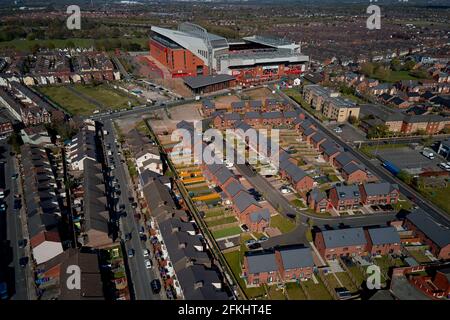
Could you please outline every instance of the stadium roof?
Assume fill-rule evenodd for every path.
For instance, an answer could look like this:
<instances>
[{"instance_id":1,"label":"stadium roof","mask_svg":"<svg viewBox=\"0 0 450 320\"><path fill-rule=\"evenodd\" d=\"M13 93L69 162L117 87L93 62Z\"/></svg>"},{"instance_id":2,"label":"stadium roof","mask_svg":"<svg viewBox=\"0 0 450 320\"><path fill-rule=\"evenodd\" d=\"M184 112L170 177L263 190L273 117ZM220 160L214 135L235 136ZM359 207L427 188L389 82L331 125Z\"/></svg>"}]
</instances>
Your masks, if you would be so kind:
<instances>
[{"instance_id":1,"label":"stadium roof","mask_svg":"<svg viewBox=\"0 0 450 320\"><path fill-rule=\"evenodd\" d=\"M236 80L234 76L232 76L224 74L219 74L221 75L203 76L191 77L187 77L183 78L183 80L187 86L188 86L193 89L196 89L224 82Z\"/></svg>"}]
</instances>

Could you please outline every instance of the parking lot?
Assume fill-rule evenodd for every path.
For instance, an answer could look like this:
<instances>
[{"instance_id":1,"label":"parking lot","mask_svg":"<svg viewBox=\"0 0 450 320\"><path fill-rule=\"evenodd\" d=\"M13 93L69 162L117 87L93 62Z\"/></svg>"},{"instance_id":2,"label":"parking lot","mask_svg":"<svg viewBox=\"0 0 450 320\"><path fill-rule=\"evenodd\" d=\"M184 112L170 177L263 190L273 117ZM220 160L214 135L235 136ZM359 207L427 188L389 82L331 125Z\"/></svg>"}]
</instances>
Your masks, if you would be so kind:
<instances>
[{"instance_id":1,"label":"parking lot","mask_svg":"<svg viewBox=\"0 0 450 320\"><path fill-rule=\"evenodd\" d=\"M351 142L360 141L365 141L366 139L365 133L358 129L357 129L351 125L347 124L339 124L333 123L335 124L329 124L327 127L335 132L336 135L340 137L343 141L351 143ZM340 128L340 131L339 129L335 128Z\"/></svg>"},{"instance_id":2,"label":"parking lot","mask_svg":"<svg viewBox=\"0 0 450 320\"><path fill-rule=\"evenodd\" d=\"M441 170L438 166L439 162L440 164L444 160L435 154L435 159L431 160L426 157L420 153L420 150L414 150L408 147L404 147L402 148L397 148L381 149L381 148L377 151L375 151L379 158L386 160L392 163L401 170L407 170L414 174L415 173L419 173L425 171L434 171Z\"/></svg>"}]
</instances>

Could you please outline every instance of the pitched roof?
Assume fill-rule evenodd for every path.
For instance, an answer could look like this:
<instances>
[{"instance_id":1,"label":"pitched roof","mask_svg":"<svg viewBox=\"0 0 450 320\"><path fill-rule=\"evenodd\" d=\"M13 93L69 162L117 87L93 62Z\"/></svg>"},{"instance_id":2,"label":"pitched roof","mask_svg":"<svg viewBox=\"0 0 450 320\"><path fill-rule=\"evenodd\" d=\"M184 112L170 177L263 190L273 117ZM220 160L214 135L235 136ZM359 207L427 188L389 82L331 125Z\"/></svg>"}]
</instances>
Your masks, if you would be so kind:
<instances>
[{"instance_id":1,"label":"pitched roof","mask_svg":"<svg viewBox=\"0 0 450 320\"><path fill-rule=\"evenodd\" d=\"M413 223L420 230L430 239L442 248L450 244L450 230L448 226L444 226L433 219L428 213L421 209L416 209L416 210L407 215L406 219Z\"/></svg>"},{"instance_id":2,"label":"pitched roof","mask_svg":"<svg viewBox=\"0 0 450 320\"><path fill-rule=\"evenodd\" d=\"M354 185L348 185L344 186L339 186L335 187L339 200L353 199L357 200L360 199L360 194L358 186Z\"/></svg>"},{"instance_id":3,"label":"pitched roof","mask_svg":"<svg viewBox=\"0 0 450 320\"><path fill-rule=\"evenodd\" d=\"M312 199L316 202L318 202L324 199L327 199L327 196L325 192L317 188L316 188L312 190L310 194L311 199Z\"/></svg>"},{"instance_id":4,"label":"pitched roof","mask_svg":"<svg viewBox=\"0 0 450 320\"><path fill-rule=\"evenodd\" d=\"M390 227L377 228L371 229L368 230L372 243L375 245L389 244L400 243L400 239L399 235L397 231L394 227L390 226Z\"/></svg>"},{"instance_id":5,"label":"pitched roof","mask_svg":"<svg viewBox=\"0 0 450 320\"><path fill-rule=\"evenodd\" d=\"M246 192L240 192L233 198L233 202L240 212L244 211L253 204L258 206L258 203L253 196Z\"/></svg>"},{"instance_id":6,"label":"pitched roof","mask_svg":"<svg viewBox=\"0 0 450 320\"><path fill-rule=\"evenodd\" d=\"M283 265L285 270L294 269L298 268L313 267L314 265L312 254L310 248L292 248L288 249L281 249L279 250L282 260Z\"/></svg>"},{"instance_id":7,"label":"pitched roof","mask_svg":"<svg viewBox=\"0 0 450 320\"><path fill-rule=\"evenodd\" d=\"M269 221L270 217L270 213L268 209L266 208L262 208L264 209L261 209L251 213L250 216L250 220L257 223L261 221L262 220Z\"/></svg>"},{"instance_id":8,"label":"pitched roof","mask_svg":"<svg viewBox=\"0 0 450 320\"><path fill-rule=\"evenodd\" d=\"M246 253L246 257L248 265L249 271L250 274L265 272L277 271L278 269L274 252L264 252L262 253Z\"/></svg>"},{"instance_id":9,"label":"pitched roof","mask_svg":"<svg viewBox=\"0 0 450 320\"><path fill-rule=\"evenodd\" d=\"M355 160L350 156L348 152L343 152L336 156L335 160L343 167L349 163Z\"/></svg>"},{"instance_id":10,"label":"pitched roof","mask_svg":"<svg viewBox=\"0 0 450 320\"><path fill-rule=\"evenodd\" d=\"M345 173L349 175L354 173L355 172L359 170L364 171L364 168L360 165L353 162L350 162L341 169L345 172Z\"/></svg>"},{"instance_id":11,"label":"pitched roof","mask_svg":"<svg viewBox=\"0 0 450 320\"><path fill-rule=\"evenodd\" d=\"M378 183L367 183L363 185L363 187L367 196L386 195L390 194L393 190L397 190L399 185L395 184L391 184L387 182L380 182Z\"/></svg>"},{"instance_id":12,"label":"pitched roof","mask_svg":"<svg viewBox=\"0 0 450 320\"><path fill-rule=\"evenodd\" d=\"M232 179L234 180L226 186L225 189L225 190L232 198L241 191L246 191L246 189L241 185L243 184L239 183L236 179Z\"/></svg>"},{"instance_id":13,"label":"pitched roof","mask_svg":"<svg viewBox=\"0 0 450 320\"><path fill-rule=\"evenodd\" d=\"M321 232L323 236L326 248L333 248L350 246L354 246L365 245L367 242L365 237L363 228L350 228L346 229L326 230Z\"/></svg>"}]
</instances>

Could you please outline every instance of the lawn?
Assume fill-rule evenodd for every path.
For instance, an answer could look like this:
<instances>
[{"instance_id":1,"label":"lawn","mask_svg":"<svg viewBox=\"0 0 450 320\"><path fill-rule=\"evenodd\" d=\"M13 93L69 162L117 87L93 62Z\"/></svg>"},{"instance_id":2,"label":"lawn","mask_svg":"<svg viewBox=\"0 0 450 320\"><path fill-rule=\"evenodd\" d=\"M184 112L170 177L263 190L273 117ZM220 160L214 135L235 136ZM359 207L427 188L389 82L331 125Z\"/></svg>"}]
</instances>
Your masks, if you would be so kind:
<instances>
[{"instance_id":1,"label":"lawn","mask_svg":"<svg viewBox=\"0 0 450 320\"><path fill-rule=\"evenodd\" d=\"M206 222L209 227L218 226L223 224L227 224L237 222L237 221L236 217L232 216L228 216L230 217L226 217L219 219Z\"/></svg>"},{"instance_id":2,"label":"lawn","mask_svg":"<svg viewBox=\"0 0 450 320\"><path fill-rule=\"evenodd\" d=\"M380 80L386 82L395 82L403 80L416 80L420 79L412 75L407 71L392 71L391 69L390 75L387 77L382 79L377 79ZM375 76L373 77L376 79L378 78Z\"/></svg>"},{"instance_id":3,"label":"lawn","mask_svg":"<svg viewBox=\"0 0 450 320\"><path fill-rule=\"evenodd\" d=\"M425 263L430 262L430 260L425 254L423 250L408 250L409 254L419 263Z\"/></svg>"},{"instance_id":4,"label":"lawn","mask_svg":"<svg viewBox=\"0 0 450 320\"><path fill-rule=\"evenodd\" d=\"M282 290L278 290L277 291L276 286L269 286L268 289L268 294L271 300L286 300L286 296L284 294Z\"/></svg>"},{"instance_id":5,"label":"lawn","mask_svg":"<svg viewBox=\"0 0 450 320\"><path fill-rule=\"evenodd\" d=\"M352 274L355 279L359 287L366 279L365 275L362 272L357 266L351 266L347 268L349 269L349 270Z\"/></svg>"},{"instance_id":6,"label":"lawn","mask_svg":"<svg viewBox=\"0 0 450 320\"><path fill-rule=\"evenodd\" d=\"M448 199L450 192L450 184L448 184L446 188L421 188L419 189L420 193L430 200L442 209L448 214L450 215L450 201L448 201Z\"/></svg>"},{"instance_id":7,"label":"lawn","mask_svg":"<svg viewBox=\"0 0 450 320\"><path fill-rule=\"evenodd\" d=\"M295 199L290 202L295 206L300 208L304 208L305 206L301 200L299 199Z\"/></svg>"},{"instance_id":8,"label":"lawn","mask_svg":"<svg viewBox=\"0 0 450 320\"><path fill-rule=\"evenodd\" d=\"M283 233L287 233L294 230L296 226L296 224L295 223L279 214L275 216L272 216L271 219L270 226L273 227L277 228Z\"/></svg>"},{"instance_id":9,"label":"lawn","mask_svg":"<svg viewBox=\"0 0 450 320\"><path fill-rule=\"evenodd\" d=\"M304 293L299 284L295 283L288 283L286 286L287 294L290 300L307 300L307 298Z\"/></svg>"},{"instance_id":10,"label":"lawn","mask_svg":"<svg viewBox=\"0 0 450 320\"><path fill-rule=\"evenodd\" d=\"M386 149L401 148L407 147L407 145L405 144L383 144L381 143L376 145L370 146L362 146L359 150L363 153L368 157L371 158L375 158L376 154L378 150Z\"/></svg>"},{"instance_id":11,"label":"lawn","mask_svg":"<svg viewBox=\"0 0 450 320\"><path fill-rule=\"evenodd\" d=\"M238 228L236 225L236 227L232 227L214 231L212 232L214 237L215 238L217 239L235 235L242 233L242 231L239 226Z\"/></svg>"},{"instance_id":12,"label":"lawn","mask_svg":"<svg viewBox=\"0 0 450 320\"><path fill-rule=\"evenodd\" d=\"M64 86L49 86L45 87L39 87L38 90L47 97L54 102L59 105L68 112L74 115L91 115L97 108L96 106L79 97L72 92Z\"/></svg>"},{"instance_id":13,"label":"lawn","mask_svg":"<svg viewBox=\"0 0 450 320\"><path fill-rule=\"evenodd\" d=\"M103 105L108 109L113 109L128 108L128 102L131 102L133 104L138 104L138 100L134 98L130 97L125 94L114 89L105 84L97 85L85 85L77 84L73 86L77 91L97 101Z\"/></svg>"},{"instance_id":14,"label":"lawn","mask_svg":"<svg viewBox=\"0 0 450 320\"><path fill-rule=\"evenodd\" d=\"M302 282L302 284L305 289L308 293L312 301L313 300L332 300L332 298L320 278L316 277L319 283L315 284L312 279Z\"/></svg>"},{"instance_id":15,"label":"lawn","mask_svg":"<svg viewBox=\"0 0 450 320\"><path fill-rule=\"evenodd\" d=\"M206 218L216 217L218 216L222 216L225 212L226 211L222 208L219 208L215 209L210 209L206 211Z\"/></svg>"},{"instance_id":16,"label":"lawn","mask_svg":"<svg viewBox=\"0 0 450 320\"><path fill-rule=\"evenodd\" d=\"M73 115L91 115L95 110L99 109L99 106L73 92L67 86L46 86L38 88L39 91ZM95 86L91 85L76 84L71 87L83 95L94 100L102 105L104 110L111 109L115 109L128 108L128 100L137 105L138 100L127 96L103 84Z\"/></svg>"},{"instance_id":17,"label":"lawn","mask_svg":"<svg viewBox=\"0 0 450 320\"><path fill-rule=\"evenodd\" d=\"M229 252L223 254L229 265L233 273L238 280L240 287L242 288L249 299L259 297L264 295L265 291L263 287L247 288L244 281L241 277L241 254L239 250Z\"/></svg>"}]
</instances>

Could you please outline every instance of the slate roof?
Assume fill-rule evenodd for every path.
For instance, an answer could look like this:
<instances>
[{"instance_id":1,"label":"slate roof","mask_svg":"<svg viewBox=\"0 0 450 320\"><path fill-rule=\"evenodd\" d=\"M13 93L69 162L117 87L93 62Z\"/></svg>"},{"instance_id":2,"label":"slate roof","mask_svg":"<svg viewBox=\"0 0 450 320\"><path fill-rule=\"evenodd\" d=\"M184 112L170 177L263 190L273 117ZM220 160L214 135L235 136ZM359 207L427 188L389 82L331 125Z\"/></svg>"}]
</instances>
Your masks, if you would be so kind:
<instances>
[{"instance_id":1,"label":"slate roof","mask_svg":"<svg viewBox=\"0 0 450 320\"><path fill-rule=\"evenodd\" d=\"M350 156L348 152L343 152L336 156L335 161L337 162L343 167L350 163L350 162L354 161L353 157Z\"/></svg>"},{"instance_id":2,"label":"slate roof","mask_svg":"<svg viewBox=\"0 0 450 320\"><path fill-rule=\"evenodd\" d=\"M447 225L447 227L440 224L433 219L428 213L421 209L416 209L416 210L407 215L406 219L410 221L430 239L440 247L442 248L450 244L450 230Z\"/></svg>"},{"instance_id":3,"label":"slate roof","mask_svg":"<svg viewBox=\"0 0 450 320\"><path fill-rule=\"evenodd\" d=\"M363 228L350 228L346 229L326 230L321 232L323 236L326 248L334 248L352 246L360 246L364 245L368 242L365 237Z\"/></svg>"},{"instance_id":4,"label":"slate roof","mask_svg":"<svg viewBox=\"0 0 450 320\"><path fill-rule=\"evenodd\" d=\"M360 193L359 189L357 185L348 185L344 186L339 186L335 187L339 200L355 199L356 200L360 199Z\"/></svg>"},{"instance_id":5,"label":"slate roof","mask_svg":"<svg viewBox=\"0 0 450 320\"><path fill-rule=\"evenodd\" d=\"M394 190L398 189L398 185L396 184L391 184L387 182L380 182L378 183L368 183L363 185L363 187L367 196L387 195L391 193Z\"/></svg>"},{"instance_id":6,"label":"slate roof","mask_svg":"<svg viewBox=\"0 0 450 320\"><path fill-rule=\"evenodd\" d=\"M270 213L268 209L267 208L263 208L250 214L250 220L257 223L261 221L262 220L269 221L270 219Z\"/></svg>"},{"instance_id":7,"label":"slate roof","mask_svg":"<svg viewBox=\"0 0 450 320\"><path fill-rule=\"evenodd\" d=\"M275 271L279 270L278 269L274 252L267 253L269 252L265 252L261 253L252 253L254 254L248 253L246 254L248 265L249 273L258 273Z\"/></svg>"},{"instance_id":8,"label":"slate roof","mask_svg":"<svg viewBox=\"0 0 450 320\"><path fill-rule=\"evenodd\" d=\"M233 201L235 205L238 209L241 212L245 211L250 205L255 204L253 205L258 205L258 204L254 197L249 194L250 193L245 192L241 192L236 196L234 197Z\"/></svg>"},{"instance_id":9,"label":"slate roof","mask_svg":"<svg viewBox=\"0 0 450 320\"><path fill-rule=\"evenodd\" d=\"M315 201L315 202L319 202L324 199L327 199L327 196L325 192L317 188L315 189L313 189L310 194L311 199Z\"/></svg>"},{"instance_id":10,"label":"slate roof","mask_svg":"<svg viewBox=\"0 0 450 320\"><path fill-rule=\"evenodd\" d=\"M310 248L292 248L288 249L281 249L279 250L282 260L283 265L285 270L294 269L298 268L313 267L314 265L312 254Z\"/></svg>"},{"instance_id":11,"label":"slate roof","mask_svg":"<svg viewBox=\"0 0 450 320\"><path fill-rule=\"evenodd\" d=\"M221 185L223 184L229 179L234 177L233 173L228 169L229 168L224 167L223 168L216 172L215 175L216 178Z\"/></svg>"},{"instance_id":12,"label":"slate roof","mask_svg":"<svg viewBox=\"0 0 450 320\"><path fill-rule=\"evenodd\" d=\"M343 171L348 175L349 175L359 170L365 171L364 170L364 169L361 165L357 164L353 163L355 162L350 162L342 168Z\"/></svg>"},{"instance_id":13,"label":"slate roof","mask_svg":"<svg viewBox=\"0 0 450 320\"><path fill-rule=\"evenodd\" d=\"M400 239L399 235L397 231L394 227L390 226L390 227L377 228L371 229L368 230L369 235L373 244L376 245L389 244L393 244L397 243L400 244Z\"/></svg>"},{"instance_id":14,"label":"slate roof","mask_svg":"<svg viewBox=\"0 0 450 320\"><path fill-rule=\"evenodd\" d=\"M234 179L231 183L229 183L225 189L230 196L233 197L242 191L246 191L246 190L238 181Z\"/></svg>"}]
</instances>

